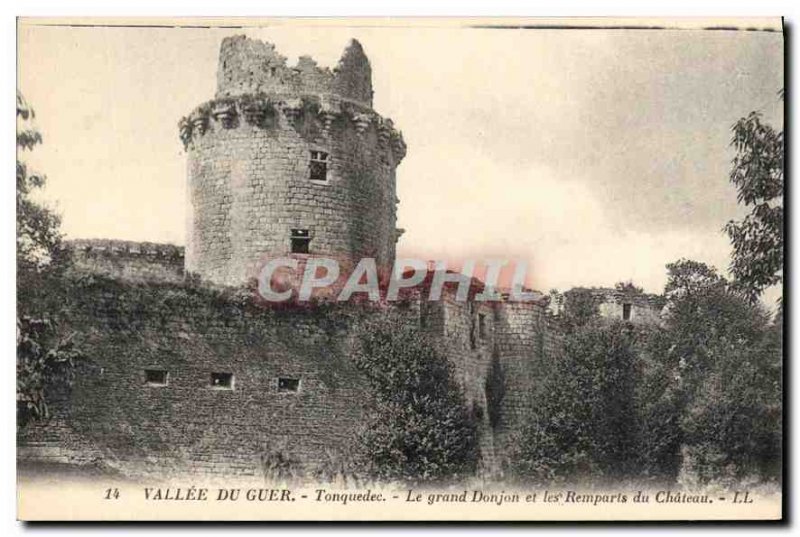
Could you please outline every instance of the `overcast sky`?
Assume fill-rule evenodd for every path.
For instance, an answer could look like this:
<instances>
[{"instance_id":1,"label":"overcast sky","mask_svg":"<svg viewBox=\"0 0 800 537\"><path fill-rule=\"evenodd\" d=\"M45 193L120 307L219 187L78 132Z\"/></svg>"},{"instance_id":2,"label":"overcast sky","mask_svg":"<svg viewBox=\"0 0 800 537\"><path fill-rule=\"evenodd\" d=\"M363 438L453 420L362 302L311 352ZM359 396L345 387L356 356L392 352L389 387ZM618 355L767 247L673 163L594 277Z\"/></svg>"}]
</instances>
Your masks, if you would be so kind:
<instances>
[{"instance_id":1,"label":"overcast sky","mask_svg":"<svg viewBox=\"0 0 800 537\"><path fill-rule=\"evenodd\" d=\"M530 283L539 290L610 284L630 279L654 293L663 290L666 263L685 256L726 269L731 249L722 228L727 220L743 216L727 176L731 161L730 125L752 110L761 110L769 123L781 127L782 107L777 95L783 84L783 39L781 33L720 31L515 30L421 27L385 28L321 26L310 22L244 30L20 27L19 88L34 107L45 142L30 159L50 178L45 198L63 215L63 230L69 238L100 237L184 244L185 230L185 155L178 137L177 121L200 103L214 96L219 42L235 32L270 41L293 63L299 55L310 54L321 64L334 67L349 38L359 38L372 64L376 111L393 119L408 144L408 154L398 169L399 225L407 230L399 245L399 255L444 259L501 257L530 260Z\"/></svg>"}]
</instances>

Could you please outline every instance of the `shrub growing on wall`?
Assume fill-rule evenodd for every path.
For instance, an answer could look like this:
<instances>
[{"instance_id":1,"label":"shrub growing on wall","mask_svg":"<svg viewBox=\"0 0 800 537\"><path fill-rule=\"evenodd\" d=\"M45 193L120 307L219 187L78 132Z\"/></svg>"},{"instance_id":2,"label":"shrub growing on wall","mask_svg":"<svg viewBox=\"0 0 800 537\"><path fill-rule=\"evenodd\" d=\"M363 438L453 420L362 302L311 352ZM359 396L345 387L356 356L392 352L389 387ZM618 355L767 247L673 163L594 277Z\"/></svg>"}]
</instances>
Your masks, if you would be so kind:
<instances>
[{"instance_id":1,"label":"shrub growing on wall","mask_svg":"<svg viewBox=\"0 0 800 537\"><path fill-rule=\"evenodd\" d=\"M593 294L591 289L577 287L567 291L563 296L563 304L564 314L561 320L564 325L565 330L569 331L574 327L581 326L595 318L598 314L598 311L601 299Z\"/></svg>"},{"instance_id":2,"label":"shrub growing on wall","mask_svg":"<svg viewBox=\"0 0 800 537\"><path fill-rule=\"evenodd\" d=\"M375 396L369 418L358 438L357 467L370 478L381 480L415 482L440 482L459 479L474 474L479 456L476 420L466 406L462 391L454 379L451 365L435 343L416 327L392 316L386 315L366 322L357 332L354 356L357 366L365 375Z\"/></svg>"}]
</instances>

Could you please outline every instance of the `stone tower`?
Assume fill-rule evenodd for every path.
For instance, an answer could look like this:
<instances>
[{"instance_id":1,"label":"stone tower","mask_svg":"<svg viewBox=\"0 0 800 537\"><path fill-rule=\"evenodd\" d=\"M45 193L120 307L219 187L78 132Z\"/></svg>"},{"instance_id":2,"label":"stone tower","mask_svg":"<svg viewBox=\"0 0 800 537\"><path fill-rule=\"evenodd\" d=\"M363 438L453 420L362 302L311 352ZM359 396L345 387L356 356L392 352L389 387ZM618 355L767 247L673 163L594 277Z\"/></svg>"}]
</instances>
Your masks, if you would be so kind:
<instances>
[{"instance_id":1,"label":"stone tower","mask_svg":"<svg viewBox=\"0 0 800 537\"><path fill-rule=\"evenodd\" d=\"M401 136L390 121L372 110L371 66L359 42L352 40L335 69L321 68L310 57L303 57L291 68L272 44L237 36L224 39L221 45L215 98L199 106L180 122L180 135L188 155L188 196L190 200L185 261L185 270L213 283L238 286L257 276L261 264L270 257L322 255L353 263L364 257L374 257L379 267L392 266L399 232L396 228L396 168L407 150Z\"/></svg>"}]
</instances>

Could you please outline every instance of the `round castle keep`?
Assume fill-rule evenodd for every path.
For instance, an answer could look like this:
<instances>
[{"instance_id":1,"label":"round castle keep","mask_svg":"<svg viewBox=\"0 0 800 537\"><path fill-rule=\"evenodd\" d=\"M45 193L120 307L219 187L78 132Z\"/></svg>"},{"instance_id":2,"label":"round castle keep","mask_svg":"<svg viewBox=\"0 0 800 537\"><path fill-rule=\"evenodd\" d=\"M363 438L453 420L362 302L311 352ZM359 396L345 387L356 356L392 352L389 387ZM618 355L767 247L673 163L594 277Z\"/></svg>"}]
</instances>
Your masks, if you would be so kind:
<instances>
[{"instance_id":1,"label":"round castle keep","mask_svg":"<svg viewBox=\"0 0 800 537\"><path fill-rule=\"evenodd\" d=\"M328 256L353 264L363 257L374 257L379 267L390 267L394 262L396 242L401 231L396 229L396 167L407 152L404 141L389 119L383 118L372 109L371 66L359 42L352 40L335 69L321 68L309 57L301 57L294 68L268 43L237 36L224 39L221 46L215 99L201 105L180 122L180 135L188 154L189 217L185 261L185 270L213 283L238 286L257 276L261 264L268 258L313 255Z\"/></svg>"}]
</instances>

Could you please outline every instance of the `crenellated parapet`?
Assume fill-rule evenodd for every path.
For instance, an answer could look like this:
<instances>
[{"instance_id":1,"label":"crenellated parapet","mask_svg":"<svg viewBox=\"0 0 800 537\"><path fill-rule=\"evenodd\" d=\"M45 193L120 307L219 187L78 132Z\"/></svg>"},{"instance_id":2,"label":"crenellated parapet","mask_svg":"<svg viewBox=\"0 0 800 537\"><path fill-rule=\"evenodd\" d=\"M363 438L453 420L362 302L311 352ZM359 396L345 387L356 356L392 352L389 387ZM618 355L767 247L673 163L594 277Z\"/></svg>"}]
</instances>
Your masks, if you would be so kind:
<instances>
[{"instance_id":1,"label":"crenellated parapet","mask_svg":"<svg viewBox=\"0 0 800 537\"><path fill-rule=\"evenodd\" d=\"M184 278L184 247L169 244L103 239L80 239L64 241L63 247L70 252L73 269L80 272L137 282L181 282Z\"/></svg>"},{"instance_id":2,"label":"crenellated parapet","mask_svg":"<svg viewBox=\"0 0 800 537\"><path fill-rule=\"evenodd\" d=\"M329 94L372 108L373 94L370 63L359 42L352 39L335 69L321 67L309 56L301 56L295 66L287 66L287 59L278 52L273 44L239 35L225 38L221 44L217 77L217 98L260 93L275 95Z\"/></svg>"},{"instance_id":3,"label":"crenellated parapet","mask_svg":"<svg viewBox=\"0 0 800 537\"><path fill-rule=\"evenodd\" d=\"M173 244L117 240L111 239L77 239L64 241L64 247L74 252L93 255L160 258L177 259L182 259L184 254L184 248Z\"/></svg>"},{"instance_id":4,"label":"crenellated parapet","mask_svg":"<svg viewBox=\"0 0 800 537\"><path fill-rule=\"evenodd\" d=\"M565 303L564 308L566 312L575 304L579 304L584 301L589 300L599 316L604 318L621 320L641 324L660 324L661 316L666 304L666 298L662 295L646 293L632 285L613 288L595 287L588 288L582 287L577 287L564 292Z\"/></svg>"},{"instance_id":5,"label":"crenellated parapet","mask_svg":"<svg viewBox=\"0 0 800 537\"><path fill-rule=\"evenodd\" d=\"M324 137L330 138L341 135L341 129L351 129L362 138L374 136L396 165L405 157L406 147L401 132L395 129L392 121L379 115L372 109L373 95L370 63L359 42L352 39L335 69L320 66L309 56L301 56L295 66L288 66L286 57L277 52L273 44L248 38L241 35L224 39L221 45L217 78L218 87L215 98L197 107L179 122L180 136L186 150L211 129L234 129L243 124L267 130L278 128L281 116L290 125L297 127L311 122Z\"/></svg>"},{"instance_id":6,"label":"crenellated parapet","mask_svg":"<svg viewBox=\"0 0 800 537\"><path fill-rule=\"evenodd\" d=\"M278 128L281 115L289 125L296 127L311 121L326 139L341 136L343 129L351 129L361 140L375 137L381 150L385 151L395 165L400 163L406 154L406 145L401 132L395 128L391 119L384 118L371 109L335 95L308 95L279 97L258 93L237 95L233 97L219 97L204 103L196 108L179 122L179 135L186 151L210 130L226 130L238 128L243 123L259 129L269 130Z\"/></svg>"}]
</instances>

